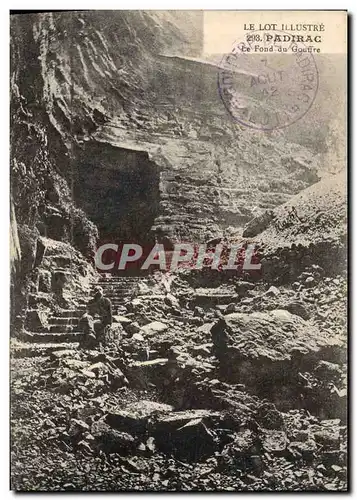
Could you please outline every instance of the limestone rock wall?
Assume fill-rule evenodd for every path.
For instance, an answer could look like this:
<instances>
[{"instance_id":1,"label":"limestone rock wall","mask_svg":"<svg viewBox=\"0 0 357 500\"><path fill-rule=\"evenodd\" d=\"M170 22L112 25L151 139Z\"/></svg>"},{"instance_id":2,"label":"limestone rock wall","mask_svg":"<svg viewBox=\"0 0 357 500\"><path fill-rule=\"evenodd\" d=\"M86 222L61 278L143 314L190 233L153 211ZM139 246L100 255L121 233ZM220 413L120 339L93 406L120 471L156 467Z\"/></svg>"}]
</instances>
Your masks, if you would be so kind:
<instances>
[{"instance_id":1,"label":"limestone rock wall","mask_svg":"<svg viewBox=\"0 0 357 500\"><path fill-rule=\"evenodd\" d=\"M29 16L25 21L19 17L11 22L14 41L13 105L15 122L26 127L21 138L29 132L32 143L43 143L40 164L36 169L36 183L40 181L39 171L52 169L47 163L54 165L53 171L43 177L53 180L57 174L68 184L72 183L82 159L81 148L89 141L99 142L103 149L103 161L105 157L104 141L115 147L139 149L160 157L160 211L151 229L163 231L170 239L201 239L223 231L227 226L242 227L257 211L264 211L288 200L291 196L315 181L318 159L305 148L287 141L282 133L264 134L250 131L234 123L217 95L217 67L195 58L201 50L202 20L198 14L189 21L195 24L191 29L181 14L168 12L114 12L110 19L99 12L67 13L51 13ZM14 150L15 170L22 170L24 162ZM302 159L293 169L284 159L288 156ZM69 192L62 186L61 198L67 197L70 205ZM46 235L64 240L63 228L59 228L59 235ZM48 215L50 228L57 215L52 212ZM49 188L45 186L38 195L42 200ZM51 186L51 197L56 199L56 187ZM23 150L30 147L21 140ZM29 183L28 192L35 189ZM28 171L23 177L31 177Z\"/></svg>"}]
</instances>

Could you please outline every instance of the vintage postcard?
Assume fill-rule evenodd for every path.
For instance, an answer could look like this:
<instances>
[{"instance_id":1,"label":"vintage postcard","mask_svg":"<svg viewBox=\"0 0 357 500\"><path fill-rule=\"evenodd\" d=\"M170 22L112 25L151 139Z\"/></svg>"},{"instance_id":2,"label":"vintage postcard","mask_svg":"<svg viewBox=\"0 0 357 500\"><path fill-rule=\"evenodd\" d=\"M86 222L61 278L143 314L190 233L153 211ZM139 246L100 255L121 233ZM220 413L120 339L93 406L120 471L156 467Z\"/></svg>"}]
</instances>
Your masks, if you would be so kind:
<instances>
[{"instance_id":1,"label":"vintage postcard","mask_svg":"<svg viewBox=\"0 0 357 500\"><path fill-rule=\"evenodd\" d=\"M18 491L144 491L215 492L348 491L347 242L347 11L125 11L91 10L11 14L10 52L11 122L11 333L11 489Z\"/></svg>"}]
</instances>

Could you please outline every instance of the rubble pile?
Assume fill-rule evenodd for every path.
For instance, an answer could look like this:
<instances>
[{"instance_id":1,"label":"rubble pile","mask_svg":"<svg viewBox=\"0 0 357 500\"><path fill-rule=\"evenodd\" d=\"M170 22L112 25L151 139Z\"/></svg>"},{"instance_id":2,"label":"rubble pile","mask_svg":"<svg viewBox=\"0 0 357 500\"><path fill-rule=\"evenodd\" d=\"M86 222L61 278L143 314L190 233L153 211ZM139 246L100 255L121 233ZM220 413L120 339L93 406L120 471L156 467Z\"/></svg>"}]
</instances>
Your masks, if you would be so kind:
<instances>
[{"instance_id":1,"label":"rubble pile","mask_svg":"<svg viewBox=\"0 0 357 500\"><path fill-rule=\"evenodd\" d=\"M250 282L239 279L219 283L215 288L197 286L196 278L184 273L174 279L169 287L152 277L142 278L135 292L126 294L117 310L112 327L100 344L90 349L80 343L76 348L53 349L42 356L12 358L15 365L13 385L14 403L13 434L15 463L13 480L20 489L83 490L229 490L342 490L346 480L346 360L345 315L346 277L341 275L330 277L324 268L309 265L290 286L274 286L262 280ZM30 475L19 465L28 458L30 441L40 450L42 459ZM63 454L62 469L56 462ZM86 471L86 483L80 467Z\"/></svg>"}]
</instances>

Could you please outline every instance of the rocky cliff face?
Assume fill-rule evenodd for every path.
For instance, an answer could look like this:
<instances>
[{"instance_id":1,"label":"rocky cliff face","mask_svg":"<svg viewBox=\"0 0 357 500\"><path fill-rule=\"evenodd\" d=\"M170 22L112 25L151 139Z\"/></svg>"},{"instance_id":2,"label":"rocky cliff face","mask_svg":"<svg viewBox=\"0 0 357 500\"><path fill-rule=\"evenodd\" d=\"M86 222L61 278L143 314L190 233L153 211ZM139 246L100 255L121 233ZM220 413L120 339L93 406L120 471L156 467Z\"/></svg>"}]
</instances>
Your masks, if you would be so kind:
<instances>
[{"instance_id":1,"label":"rocky cliff face","mask_svg":"<svg viewBox=\"0 0 357 500\"><path fill-rule=\"evenodd\" d=\"M227 226L240 227L257 211L273 208L317 180L318 159L302 146L287 142L282 134L263 135L238 127L227 114L217 94L217 67L199 60L202 21L200 12L191 19L189 27L183 13L167 12L129 12L115 12L109 17L99 12L53 13L13 18L12 104L13 150L12 186L18 223L38 228L41 234L57 240L68 241L89 257L98 236L93 222L99 230L99 237L150 241L154 235L174 241L185 239L201 240L221 233Z\"/></svg>"}]
</instances>

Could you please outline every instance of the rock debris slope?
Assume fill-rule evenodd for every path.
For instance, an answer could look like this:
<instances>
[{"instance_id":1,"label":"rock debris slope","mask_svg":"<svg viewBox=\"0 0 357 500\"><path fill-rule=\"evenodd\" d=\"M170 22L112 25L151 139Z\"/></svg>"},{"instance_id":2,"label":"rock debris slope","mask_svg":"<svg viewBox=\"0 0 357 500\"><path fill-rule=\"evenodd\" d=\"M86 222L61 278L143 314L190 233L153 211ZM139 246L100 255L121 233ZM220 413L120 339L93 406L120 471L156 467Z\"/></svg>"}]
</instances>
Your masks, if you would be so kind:
<instances>
[{"instance_id":1,"label":"rock debris slope","mask_svg":"<svg viewBox=\"0 0 357 500\"><path fill-rule=\"evenodd\" d=\"M199 60L201 13L188 19L183 12L96 12L17 15L12 19L11 118L12 122L11 181L13 205L12 238L16 249L12 276L11 401L12 488L22 491L218 491L343 491L347 489L346 242L345 184L342 172L329 179L323 175L322 154L290 141L279 131L266 136L234 125L216 95L216 68ZM181 240L205 241L223 236L232 241L251 240L257 242L263 272L245 277L217 272L178 271L169 287L160 272L144 276L98 276L93 267L93 252L98 242L109 237L149 243L156 237L168 245ZM100 344L89 347L77 324L94 286L99 283L113 302L114 323ZM109 200L94 207L87 200Z\"/></svg>"}]
</instances>

